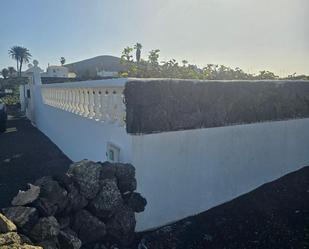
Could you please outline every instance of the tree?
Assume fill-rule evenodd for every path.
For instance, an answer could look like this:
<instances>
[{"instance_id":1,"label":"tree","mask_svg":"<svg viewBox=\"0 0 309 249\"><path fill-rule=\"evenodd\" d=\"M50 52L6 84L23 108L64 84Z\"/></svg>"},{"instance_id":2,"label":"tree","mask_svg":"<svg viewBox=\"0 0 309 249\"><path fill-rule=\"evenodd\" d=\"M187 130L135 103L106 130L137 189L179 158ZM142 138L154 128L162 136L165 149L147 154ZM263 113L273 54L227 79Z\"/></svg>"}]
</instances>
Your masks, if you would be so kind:
<instances>
[{"instance_id":1,"label":"tree","mask_svg":"<svg viewBox=\"0 0 309 249\"><path fill-rule=\"evenodd\" d=\"M260 71L259 75L258 75L255 77L259 80L266 80L277 79L280 77L276 75L272 72L263 70L264 71Z\"/></svg>"},{"instance_id":2,"label":"tree","mask_svg":"<svg viewBox=\"0 0 309 249\"><path fill-rule=\"evenodd\" d=\"M6 79L7 78L9 74L9 70L5 68L3 69L2 69L1 73L4 79Z\"/></svg>"},{"instance_id":3,"label":"tree","mask_svg":"<svg viewBox=\"0 0 309 249\"><path fill-rule=\"evenodd\" d=\"M9 74L10 75L8 76L12 78L14 73L16 72L15 68L13 67L8 67Z\"/></svg>"},{"instance_id":4,"label":"tree","mask_svg":"<svg viewBox=\"0 0 309 249\"><path fill-rule=\"evenodd\" d=\"M16 60L17 64L17 71L19 72L19 76L21 76L22 66L25 63L29 62L29 61L32 56L27 48L26 48L19 46L14 46L9 50L9 54L12 59Z\"/></svg>"},{"instance_id":5,"label":"tree","mask_svg":"<svg viewBox=\"0 0 309 249\"><path fill-rule=\"evenodd\" d=\"M156 50L151 50L149 53L148 59L150 63L150 64L154 65L158 65L159 54L160 50L158 49L154 49Z\"/></svg>"},{"instance_id":6,"label":"tree","mask_svg":"<svg viewBox=\"0 0 309 249\"><path fill-rule=\"evenodd\" d=\"M124 49L121 56L121 62L125 64L125 63L132 62L132 60L133 56L131 54L133 50L133 48L129 47L128 47L124 48Z\"/></svg>"},{"instance_id":7,"label":"tree","mask_svg":"<svg viewBox=\"0 0 309 249\"><path fill-rule=\"evenodd\" d=\"M135 44L134 48L136 51L136 60L139 64L141 57L141 53L142 45L140 43L136 43L136 46Z\"/></svg>"},{"instance_id":8,"label":"tree","mask_svg":"<svg viewBox=\"0 0 309 249\"><path fill-rule=\"evenodd\" d=\"M140 58L140 54L137 53L136 57L137 63L134 63L132 54L133 48L127 46L122 53L121 60L122 64L126 65L126 70L120 74L123 77L161 78L164 77L169 78L190 79L213 80L271 80L278 79L280 77L269 71L262 71L257 75L246 73L240 67L232 68L224 65L212 64L207 64L207 66L203 68L199 68L197 65L189 64L187 60L182 60L182 64L173 59L159 63L159 57L160 49L150 50L147 61ZM296 80L305 79L309 80L309 76L303 75L296 75L296 73L285 79L294 79ZM134 47L135 50L141 49L141 45L138 42Z\"/></svg>"},{"instance_id":9,"label":"tree","mask_svg":"<svg viewBox=\"0 0 309 249\"><path fill-rule=\"evenodd\" d=\"M186 60L182 60L183 67L185 67L188 63L188 61Z\"/></svg>"},{"instance_id":10,"label":"tree","mask_svg":"<svg viewBox=\"0 0 309 249\"><path fill-rule=\"evenodd\" d=\"M66 60L64 57L61 57L60 60L61 66L63 66L65 64Z\"/></svg>"}]
</instances>

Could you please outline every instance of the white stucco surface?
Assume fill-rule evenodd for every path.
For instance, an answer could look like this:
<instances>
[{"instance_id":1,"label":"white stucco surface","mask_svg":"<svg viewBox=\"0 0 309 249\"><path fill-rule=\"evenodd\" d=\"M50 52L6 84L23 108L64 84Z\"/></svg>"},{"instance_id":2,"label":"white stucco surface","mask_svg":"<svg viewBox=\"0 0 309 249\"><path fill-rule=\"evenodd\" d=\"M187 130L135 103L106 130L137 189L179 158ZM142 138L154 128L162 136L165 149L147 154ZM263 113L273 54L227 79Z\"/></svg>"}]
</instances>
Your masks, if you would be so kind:
<instances>
[{"instance_id":1,"label":"white stucco surface","mask_svg":"<svg viewBox=\"0 0 309 249\"><path fill-rule=\"evenodd\" d=\"M230 200L263 184L309 164L309 119L294 120L263 123L216 128L172 132L138 136L133 136L133 156L132 161L137 170L137 179L139 190L147 197L148 205L146 211L138 215L138 229L142 229L154 227L198 213Z\"/></svg>"},{"instance_id":2,"label":"white stucco surface","mask_svg":"<svg viewBox=\"0 0 309 249\"><path fill-rule=\"evenodd\" d=\"M137 214L137 231L162 225L206 210L217 205L230 200L263 184L309 164L309 119L303 119L231 126L227 127L192 130L133 136L127 134L124 127L120 127L113 124L98 122L43 104L40 94L41 85L35 85L34 117L36 126L44 133L74 162L85 158L96 161L106 161L106 146L109 141L121 148L120 161L132 163L136 167L138 189L146 198L148 202L145 212Z\"/></svg>"},{"instance_id":3,"label":"white stucco surface","mask_svg":"<svg viewBox=\"0 0 309 249\"><path fill-rule=\"evenodd\" d=\"M99 122L89 119L80 116L63 110L46 105L42 103L41 95L36 97L36 107L35 111L36 117L36 126L52 140L71 160L76 161L87 158L96 161L106 161L106 146L108 142L110 142L120 147L121 151L120 156L120 162L131 162L131 137L126 133L125 128L106 122ZM36 86L37 91L40 91L40 86Z\"/></svg>"}]
</instances>

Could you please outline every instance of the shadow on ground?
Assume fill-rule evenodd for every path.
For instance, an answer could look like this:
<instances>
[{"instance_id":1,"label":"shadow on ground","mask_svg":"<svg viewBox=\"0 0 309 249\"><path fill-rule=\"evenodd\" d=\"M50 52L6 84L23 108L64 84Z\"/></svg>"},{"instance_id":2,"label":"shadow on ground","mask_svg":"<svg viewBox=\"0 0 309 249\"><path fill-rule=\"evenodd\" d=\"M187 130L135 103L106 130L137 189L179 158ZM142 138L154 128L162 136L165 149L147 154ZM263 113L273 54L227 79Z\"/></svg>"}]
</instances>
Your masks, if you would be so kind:
<instances>
[{"instance_id":1,"label":"shadow on ground","mask_svg":"<svg viewBox=\"0 0 309 249\"><path fill-rule=\"evenodd\" d=\"M265 184L258 188L229 202L220 205L198 215L189 217L167 226L162 227L156 230L139 234L139 239L144 238L147 249L170 249L174 248L181 249L245 249L309 249L309 166L286 175L272 182Z\"/></svg>"},{"instance_id":2,"label":"shadow on ground","mask_svg":"<svg viewBox=\"0 0 309 249\"><path fill-rule=\"evenodd\" d=\"M27 183L33 182L40 177L47 175L52 175L58 173L65 172L72 161L66 157L46 136L37 129L22 115L18 111L15 107L8 107L9 117L7 131L4 133L0 133L0 208L8 206L13 196L15 196L19 189L25 188Z\"/></svg>"}]
</instances>

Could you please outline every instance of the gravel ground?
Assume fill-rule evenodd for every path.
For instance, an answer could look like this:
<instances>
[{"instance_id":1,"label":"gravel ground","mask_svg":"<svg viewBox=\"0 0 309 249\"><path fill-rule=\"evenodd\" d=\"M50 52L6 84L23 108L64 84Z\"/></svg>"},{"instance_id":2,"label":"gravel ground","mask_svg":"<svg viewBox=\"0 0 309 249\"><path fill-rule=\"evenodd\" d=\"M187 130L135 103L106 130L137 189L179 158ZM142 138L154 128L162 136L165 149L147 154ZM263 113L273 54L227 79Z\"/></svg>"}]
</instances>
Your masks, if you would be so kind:
<instances>
[{"instance_id":1,"label":"gravel ground","mask_svg":"<svg viewBox=\"0 0 309 249\"><path fill-rule=\"evenodd\" d=\"M190 249L201 249L205 248L210 249L309 249L309 167L304 167L277 180L266 184L247 194L195 216L189 217L185 219L168 226L163 227L157 230L139 234L139 241L143 236L146 240L145 243L148 249Z\"/></svg>"},{"instance_id":2,"label":"gravel ground","mask_svg":"<svg viewBox=\"0 0 309 249\"><path fill-rule=\"evenodd\" d=\"M8 110L9 117L7 131L4 133L0 133L0 208L7 207L10 203L11 199L15 196L19 189L25 188L27 183L33 182L38 178L47 175L52 175L56 173L65 172L71 162L46 136L33 126L31 124L25 117L21 115L15 107L9 107Z\"/></svg>"}]
</instances>

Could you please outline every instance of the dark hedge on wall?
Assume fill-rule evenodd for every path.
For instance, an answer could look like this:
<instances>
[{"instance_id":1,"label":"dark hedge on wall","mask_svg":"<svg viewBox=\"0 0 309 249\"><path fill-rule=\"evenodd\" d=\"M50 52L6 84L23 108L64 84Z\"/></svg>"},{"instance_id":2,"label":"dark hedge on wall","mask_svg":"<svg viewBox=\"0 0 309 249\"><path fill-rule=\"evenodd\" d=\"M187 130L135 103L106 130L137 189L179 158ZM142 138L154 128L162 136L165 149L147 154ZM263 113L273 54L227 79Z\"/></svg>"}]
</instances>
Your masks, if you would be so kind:
<instances>
[{"instance_id":1,"label":"dark hedge on wall","mask_svg":"<svg viewBox=\"0 0 309 249\"><path fill-rule=\"evenodd\" d=\"M124 93L125 95L127 114L126 118L127 132L133 134L150 133L201 128L215 127L239 124L243 124L267 121L271 121L293 119L309 117L309 81L198 81L161 79L159 80L131 80L127 82Z\"/></svg>"}]
</instances>

